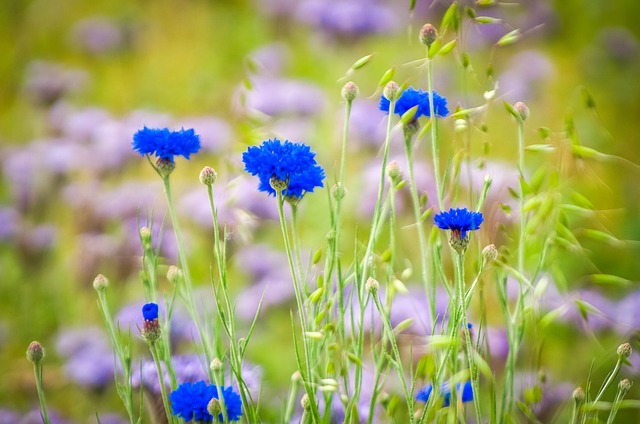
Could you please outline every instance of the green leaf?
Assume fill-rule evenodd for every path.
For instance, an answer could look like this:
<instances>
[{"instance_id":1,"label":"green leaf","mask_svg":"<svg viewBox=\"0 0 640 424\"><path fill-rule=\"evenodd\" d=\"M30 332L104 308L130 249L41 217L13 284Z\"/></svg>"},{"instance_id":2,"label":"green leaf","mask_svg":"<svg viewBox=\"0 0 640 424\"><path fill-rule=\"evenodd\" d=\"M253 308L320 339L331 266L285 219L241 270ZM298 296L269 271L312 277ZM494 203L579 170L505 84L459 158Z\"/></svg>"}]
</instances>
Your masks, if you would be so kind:
<instances>
[{"instance_id":1,"label":"green leaf","mask_svg":"<svg viewBox=\"0 0 640 424\"><path fill-rule=\"evenodd\" d=\"M633 282L624 278L615 275L605 274L592 274L591 277L592 281L597 284L618 286L623 287L630 286Z\"/></svg>"},{"instance_id":2,"label":"green leaf","mask_svg":"<svg viewBox=\"0 0 640 424\"><path fill-rule=\"evenodd\" d=\"M584 229L583 231L584 235L591 239L609 244L613 246L620 246L625 244L622 241L615 237L607 233L600 231L592 229Z\"/></svg>"},{"instance_id":3,"label":"green leaf","mask_svg":"<svg viewBox=\"0 0 640 424\"><path fill-rule=\"evenodd\" d=\"M514 29L516 30L511 31L500 38L496 44L499 46L505 46L510 45L516 42L521 38L521 34L519 29Z\"/></svg>"},{"instance_id":4,"label":"green leaf","mask_svg":"<svg viewBox=\"0 0 640 424\"><path fill-rule=\"evenodd\" d=\"M549 128L545 127L540 127L538 128L538 132L539 136L543 139L545 139L549 138L551 132Z\"/></svg>"},{"instance_id":5,"label":"green leaf","mask_svg":"<svg viewBox=\"0 0 640 424\"><path fill-rule=\"evenodd\" d=\"M441 48L441 43L439 39L435 40L428 49L428 55L427 55L429 59L432 59L437 55Z\"/></svg>"},{"instance_id":6,"label":"green leaf","mask_svg":"<svg viewBox=\"0 0 640 424\"><path fill-rule=\"evenodd\" d=\"M473 19L476 17L476 13L474 9L468 6L465 6L465 12L469 18Z\"/></svg>"},{"instance_id":7,"label":"green leaf","mask_svg":"<svg viewBox=\"0 0 640 424\"><path fill-rule=\"evenodd\" d=\"M451 52L456 45L457 43L457 39L454 39L446 44L440 49L439 54L442 56L444 56Z\"/></svg>"},{"instance_id":8,"label":"green leaf","mask_svg":"<svg viewBox=\"0 0 640 424\"><path fill-rule=\"evenodd\" d=\"M395 67L391 67L393 68L388 69L383 75L378 84L378 87L383 87L387 85L392 79L395 73Z\"/></svg>"},{"instance_id":9,"label":"green leaf","mask_svg":"<svg viewBox=\"0 0 640 424\"><path fill-rule=\"evenodd\" d=\"M351 65L350 70L356 70L361 68L367 64L370 60L372 58L373 54L369 54L369 55L364 56L359 59Z\"/></svg>"},{"instance_id":10,"label":"green leaf","mask_svg":"<svg viewBox=\"0 0 640 424\"><path fill-rule=\"evenodd\" d=\"M474 19L477 23L482 24L491 24L500 23L501 19L491 17L487 16L479 16Z\"/></svg>"},{"instance_id":11,"label":"green leaf","mask_svg":"<svg viewBox=\"0 0 640 424\"><path fill-rule=\"evenodd\" d=\"M518 121L519 121L522 119L520 115L511 104L505 101L503 101L503 103L507 111Z\"/></svg>"},{"instance_id":12,"label":"green leaf","mask_svg":"<svg viewBox=\"0 0 640 424\"><path fill-rule=\"evenodd\" d=\"M444 14L441 26L442 32L446 32L447 29L451 27L457 33L459 26L459 19L457 7L457 2L453 2Z\"/></svg>"},{"instance_id":13,"label":"green leaf","mask_svg":"<svg viewBox=\"0 0 640 424\"><path fill-rule=\"evenodd\" d=\"M405 125L410 122L414 120L416 114L419 107L419 105L416 105L410 109L405 112L402 116L399 122L403 125Z\"/></svg>"},{"instance_id":14,"label":"green leaf","mask_svg":"<svg viewBox=\"0 0 640 424\"><path fill-rule=\"evenodd\" d=\"M394 334L398 335L400 333L411 326L412 325L414 320L412 318L408 318L408 319L401 321L393 330Z\"/></svg>"},{"instance_id":15,"label":"green leaf","mask_svg":"<svg viewBox=\"0 0 640 424\"><path fill-rule=\"evenodd\" d=\"M543 152L554 151L555 149L554 145L548 144L534 144L525 147L525 150L529 151L538 152Z\"/></svg>"}]
</instances>

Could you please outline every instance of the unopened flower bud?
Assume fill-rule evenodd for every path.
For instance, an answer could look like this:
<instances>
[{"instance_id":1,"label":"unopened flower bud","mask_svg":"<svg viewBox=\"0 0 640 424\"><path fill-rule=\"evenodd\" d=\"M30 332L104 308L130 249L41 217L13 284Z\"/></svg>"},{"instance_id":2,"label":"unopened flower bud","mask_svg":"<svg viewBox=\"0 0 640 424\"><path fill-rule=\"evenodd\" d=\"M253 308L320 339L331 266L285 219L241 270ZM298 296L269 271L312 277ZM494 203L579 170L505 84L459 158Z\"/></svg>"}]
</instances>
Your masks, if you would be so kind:
<instances>
[{"instance_id":1,"label":"unopened flower bud","mask_svg":"<svg viewBox=\"0 0 640 424\"><path fill-rule=\"evenodd\" d=\"M393 81L390 81L385 87L383 91L383 93L384 97L390 101L396 100L396 97L398 93L399 89L399 87L397 83Z\"/></svg>"},{"instance_id":2,"label":"unopened flower bud","mask_svg":"<svg viewBox=\"0 0 640 424\"><path fill-rule=\"evenodd\" d=\"M629 391L632 385L632 384L629 379L624 379L620 381L619 385L619 389L620 391L625 393Z\"/></svg>"},{"instance_id":3,"label":"unopened flower bud","mask_svg":"<svg viewBox=\"0 0 640 424\"><path fill-rule=\"evenodd\" d=\"M150 228L146 226L142 226L139 230L140 239L144 249L147 250L151 248L152 244L152 232Z\"/></svg>"},{"instance_id":4,"label":"unopened flower bud","mask_svg":"<svg viewBox=\"0 0 640 424\"><path fill-rule=\"evenodd\" d=\"M156 167L161 176L164 178L168 177L174 170L176 166L174 162L168 159L163 158L159 158L156 162Z\"/></svg>"},{"instance_id":5,"label":"unopened flower bud","mask_svg":"<svg viewBox=\"0 0 640 424\"><path fill-rule=\"evenodd\" d=\"M425 45L429 47L437 40L438 36L437 31L433 25L427 22L421 29L419 35L420 42Z\"/></svg>"},{"instance_id":6,"label":"unopened flower bud","mask_svg":"<svg viewBox=\"0 0 640 424\"><path fill-rule=\"evenodd\" d=\"M219 400L216 398L212 398L209 402L207 406L207 412L217 419L221 412L221 406Z\"/></svg>"},{"instance_id":7,"label":"unopened flower bud","mask_svg":"<svg viewBox=\"0 0 640 424\"><path fill-rule=\"evenodd\" d=\"M301 405L304 410L310 410L311 408L311 402L309 397L307 393L306 393L302 396L301 401Z\"/></svg>"},{"instance_id":8,"label":"unopened flower bud","mask_svg":"<svg viewBox=\"0 0 640 424\"><path fill-rule=\"evenodd\" d=\"M340 200L344 198L346 194L346 190L341 182L338 182L332 186L332 193L333 197L337 200Z\"/></svg>"},{"instance_id":9,"label":"unopened flower bud","mask_svg":"<svg viewBox=\"0 0 640 424\"><path fill-rule=\"evenodd\" d=\"M373 277L369 277L365 284L365 287L368 293L374 294L378 291L379 287L379 282L375 279Z\"/></svg>"},{"instance_id":10,"label":"unopened flower bud","mask_svg":"<svg viewBox=\"0 0 640 424\"><path fill-rule=\"evenodd\" d=\"M393 160L388 163L386 170L386 172L391 181L396 184L402 179L402 176L398 162L394 160Z\"/></svg>"},{"instance_id":11,"label":"unopened flower bud","mask_svg":"<svg viewBox=\"0 0 640 424\"><path fill-rule=\"evenodd\" d=\"M38 364L42 360L44 356L44 350L41 344L36 341L30 342L30 344L26 352L27 359L34 364Z\"/></svg>"},{"instance_id":12,"label":"unopened flower bud","mask_svg":"<svg viewBox=\"0 0 640 424\"><path fill-rule=\"evenodd\" d=\"M302 380L302 378L301 374L299 370L297 370L292 374L291 378L291 382L298 382Z\"/></svg>"},{"instance_id":13,"label":"unopened flower bud","mask_svg":"<svg viewBox=\"0 0 640 424\"><path fill-rule=\"evenodd\" d=\"M183 277L183 273L182 272L177 266L173 265L171 265L168 270L167 273L167 280L171 283L175 285L179 284Z\"/></svg>"},{"instance_id":14,"label":"unopened flower bud","mask_svg":"<svg viewBox=\"0 0 640 424\"><path fill-rule=\"evenodd\" d=\"M482 251L483 258L486 262L490 262L496 260L499 254L494 244L489 244L491 245L486 246Z\"/></svg>"},{"instance_id":15,"label":"unopened flower bud","mask_svg":"<svg viewBox=\"0 0 640 424\"><path fill-rule=\"evenodd\" d=\"M527 120L529 116L529 109L524 102L518 102L514 104L514 108L518 113L520 117L523 121Z\"/></svg>"},{"instance_id":16,"label":"unopened flower bud","mask_svg":"<svg viewBox=\"0 0 640 424\"><path fill-rule=\"evenodd\" d=\"M217 373L223 370L223 365L222 361L219 358L215 357L217 358L213 358L210 364L210 368L212 372Z\"/></svg>"},{"instance_id":17,"label":"unopened flower bud","mask_svg":"<svg viewBox=\"0 0 640 424\"><path fill-rule=\"evenodd\" d=\"M207 186L214 184L217 178L217 174L215 170L211 167L209 166L205 166L201 171L199 175L199 179L201 183Z\"/></svg>"},{"instance_id":18,"label":"unopened flower bud","mask_svg":"<svg viewBox=\"0 0 640 424\"><path fill-rule=\"evenodd\" d=\"M109 283L108 279L104 276L104 275L100 274L95 277L93 282L93 286L96 291L102 291L106 289L108 287Z\"/></svg>"},{"instance_id":19,"label":"unopened flower bud","mask_svg":"<svg viewBox=\"0 0 640 424\"><path fill-rule=\"evenodd\" d=\"M627 358L631 355L632 351L632 349L630 343L624 343L619 346L617 350L617 353L620 358Z\"/></svg>"},{"instance_id":20,"label":"unopened flower bud","mask_svg":"<svg viewBox=\"0 0 640 424\"><path fill-rule=\"evenodd\" d=\"M353 82L349 80L343 87L341 92L342 96L347 102L351 102L357 97L359 93L359 89L357 85Z\"/></svg>"},{"instance_id":21,"label":"unopened flower bud","mask_svg":"<svg viewBox=\"0 0 640 424\"><path fill-rule=\"evenodd\" d=\"M584 391L580 386L573 391L572 397L576 403L581 403L583 402L585 398L585 393Z\"/></svg>"}]
</instances>

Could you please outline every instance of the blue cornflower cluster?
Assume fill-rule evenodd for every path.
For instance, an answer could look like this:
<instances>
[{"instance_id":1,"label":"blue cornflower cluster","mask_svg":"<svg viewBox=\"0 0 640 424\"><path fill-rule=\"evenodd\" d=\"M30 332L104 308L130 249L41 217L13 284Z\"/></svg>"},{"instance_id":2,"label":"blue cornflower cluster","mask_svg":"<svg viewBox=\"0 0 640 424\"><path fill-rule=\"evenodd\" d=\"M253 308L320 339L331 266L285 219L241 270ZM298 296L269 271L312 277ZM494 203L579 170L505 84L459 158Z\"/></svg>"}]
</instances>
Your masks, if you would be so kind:
<instances>
[{"instance_id":1,"label":"blue cornflower cluster","mask_svg":"<svg viewBox=\"0 0 640 424\"><path fill-rule=\"evenodd\" d=\"M158 318L158 305L155 303L148 303L143 306L142 310L143 316L145 321L153 321Z\"/></svg>"},{"instance_id":2,"label":"blue cornflower cluster","mask_svg":"<svg viewBox=\"0 0 640 424\"><path fill-rule=\"evenodd\" d=\"M471 381L467 381L463 384L459 383L456 386L456 391L463 403L466 402L473 401L473 393ZM433 386L430 384L420 389L416 394L416 400L422 402L426 402L428 401L433 390ZM441 387L441 395L443 398L443 402L442 406L446 407L450 406L451 398L451 389L447 383L443 383Z\"/></svg>"},{"instance_id":3,"label":"blue cornflower cluster","mask_svg":"<svg viewBox=\"0 0 640 424\"><path fill-rule=\"evenodd\" d=\"M420 89L417 90L412 87L408 87L401 95L394 107L394 113L401 116L413 107L418 106L418 109L414 118L416 119L422 116L430 116L429 92L424 92ZM440 96L437 92L433 91L433 104L437 116L444 117L449 114L446 98ZM382 95L378 106L380 110L389 113L390 101Z\"/></svg>"},{"instance_id":4,"label":"blue cornflower cluster","mask_svg":"<svg viewBox=\"0 0 640 424\"><path fill-rule=\"evenodd\" d=\"M213 417L208 411L208 404L213 398L219 399L218 391L215 385L208 385L203 381L199 381L195 383L183 383L169 395L172 409L174 415L181 418L186 422L194 421L199 422L213 422ZM223 388L223 397L229 421L238 421L242 415L242 402L240 397L231 387ZM221 412L217 420L223 422L223 416Z\"/></svg>"},{"instance_id":5,"label":"blue cornflower cluster","mask_svg":"<svg viewBox=\"0 0 640 424\"><path fill-rule=\"evenodd\" d=\"M199 137L192 129L176 131L171 131L167 128L159 129L154 129L145 127L134 134L132 146L134 150L142 155L149 154L173 163L175 155L182 156L189 160L190 154L198 152L201 146Z\"/></svg>"},{"instance_id":6,"label":"blue cornflower cluster","mask_svg":"<svg viewBox=\"0 0 640 424\"><path fill-rule=\"evenodd\" d=\"M306 192L313 192L315 187L323 187L324 169L315 161L315 153L311 151L309 146L301 143L293 143L287 140L283 142L276 138L264 142L259 146L251 146L242 156L246 171L255 176L259 177L260 183L258 189L275 196L276 192L272 185L273 179L287 187L283 191L283 196L292 196L298 198L302 198Z\"/></svg>"},{"instance_id":7,"label":"blue cornflower cluster","mask_svg":"<svg viewBox=\"0 0 640 424\"><path fill-rule=\"evenodd\" d=\"M455 233L459 234L461 239L465 239L467 231L478 230L484 219L481 212L477 212L469 211L465 208L461 209L455 209L451 208L448 212L444 211L437 214L434 218L434 224L441 229L448 229Z\"/></svg>"}]
</instances>

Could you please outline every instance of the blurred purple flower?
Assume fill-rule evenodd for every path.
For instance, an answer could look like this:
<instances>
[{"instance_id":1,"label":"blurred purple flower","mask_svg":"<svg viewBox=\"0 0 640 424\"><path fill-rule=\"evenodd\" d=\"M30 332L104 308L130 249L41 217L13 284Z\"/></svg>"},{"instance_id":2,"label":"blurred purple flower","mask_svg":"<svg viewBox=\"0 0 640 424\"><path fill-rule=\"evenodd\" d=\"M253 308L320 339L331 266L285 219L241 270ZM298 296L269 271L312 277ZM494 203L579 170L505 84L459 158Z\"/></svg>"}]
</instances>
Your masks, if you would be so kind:
<instances>
[{"instance_id":1,"label":"blurred purple flower","mask_svg":"<svg viewBox=\"0 0 640 424\"><path fill-rule=\"evenodd\" d=\"M18 231L19 220L19 216L18 212L14 209L10 207L0 207L0 241L9 241L15 237Z\"/></svg>"},{"instance_id":2,"label":"blurred purple flower","mask_svg":"<svg viewBox=\"0 0 640 424\"><path fill-rule=\"evenodd\" d=\"M222 119L211 116L201 116L197 117L188 117L175 120L175 127L194 128L199 136L202 150L206 152L215 153L221 153L226 151L231 144L234 138L231 127Z\"/></svg>"},{"instance_id":3,"label":"blurred purple flower","mask_svg":"<svg viewBox=\"0 0 640 424\"><path fill-rule=\"evenodd\" d=\"M249 55L250 60L256 65L258 66L257 73L266 76L276 76L280 75L290 62L290 53L286 44L278 42L259 47L257 50L252 51Z\"/></svg>"},{"instance_id":4,"label":"blurred purple flower","mask_svg":"<svg viewBox=\"0 0 640 424\"><path fill-rule=\"evenodd\" d=\"M44 61L34 61L27 67L23 89L28 97L38 104L46 106L50 106L68 93L76 91L84 86L88 80L88 76L85 72L73 69L69 69L57 64Z\"/></svg>"},{"instance_id":5,"label":"blurred purple flower","mask_svg":"<svg viewBox=\"0 0 640 424\"><path fill-rule=\"evenodd\" d=\"M244 97L244 112L253 115L265 115L273 117L292 116L310 116L320 114L325 107L326 101L324 93L318 86L310 82L298 80L282 79L260 76L255 76L252 80L252 88L248 91L244 86L240 88L239 95Z\"/></svg>"},{"instance_id":6,"label":"blurred purple flower","mask_svg":"<svg viewBox=\"0 0 640 424\"><path fill-rule=\"evenodd\" d=\"M205 365L198 355L193 354L187 355L176 355L172 357L171 363L176 374L176 380L179 382L189 382L193 383L197 381L208 379L207 374L204 368ZM146 360L142 362L140 367L135 367L132 374L132 387L137 388L143 386L154 393L160 393L161 389L156 367L153 360ZM163 381L166 387L170 387L171 381L164 362L160 364L163 372Z\"/></svg>"},{"instance_id":7,"label":"blurred purple flower","mask_svg":"<svg viewBox=\"0 0 640 424\"><path fill-rule=\"evenodd\" d=\"M618 332L625 334L636 332L640 327L640 291L636 290L627 295L616 304L612 305L612 315L616 321L615 326Z\"/></svg>"},{"instance_id":8,"label":"blurred purple flower","mask_svg":"<svg viewBox=\"0 0 640 424\"><path fill-rule=\"evenodd\" d=\"M299 21L307 24L327 34L343 37L355 38L373 34L381 34L390 33L398 29L399 23L392 8L371 0L367 1L360 0L342 1L307 0L300 3L296 11L295 16Z\"/></svg>"},{"instance_id":9,"label":"blurred purple flower","mask_svg":"<svg viewBox=\"0 0 640 424\"><path fill-rule=\"evenodd\" d=\"M6 424L43 424L42 415L40 409L35 409L23 415L21 419L17 421L10 421ZM63 418L54 410L48 407L48 416L51 424L70 424L73 422Z\"/></svg>"},{"instance_id":10,"label":"blurred purple flower","mask_svg":"<svg viewBox=\"0 0 640 424\"><path fill-rule=\"evenodd\" d=\"M98 388L106 387L113 382L114 374L114 355L105 335L99 327L80 327L61 330L58 334L56 342L56 352L66 360L63 367L65 374L72 380L83 387Z\"/></svg>"},{"instance_id":11,"label":"blurred purple flower","mask_svg":"<svg viewBox=\"0 0 640 424\"><path fill-rule=\"evenodd\" d=\"M538 51L528 50L519 53L513 57L507 71L503 72L498 78L500 91L504 93L504 99L510 102L535 100L542 93L547 92L544 89L546 82L552 77L555 72L555 68L551 60L546 56Z\"/></svg>"},{"instance_id":12,"label":"blurred purple flower","mask_svg":"<svg viewBox=\"0 0 640 424\"><path fill-rule=\"evenodd\" d=\"M73 27L71 34L71 41L86 52L92 54L97 55L114 52L123 48L127 39L127 35L123 27L119 25L110 18L102 16L95 16L78 21Z\"/></svg>"},{"instance_id":13,"label":"blurred purple flower","mask_svg":"<svg viewBox=\"0 0 640 424\"><path fill-rule=\"evenodd\" d=\"M131 422L127 419L123 418L122 416L111 413L106 413L102 414L98 414L99 422L95 415L91 416L88 422L98 424L126 424Z\"/></svg>"},{"instance_id":14,"label":"blurred purple flower","mask_svg":"<svg viewBox=\"0 0 640 424\"><path fill-rule=\"evenodd\" d=\"M8 410L10 409L1 408L0 411L0 423L20 423L20 420L19 415L16 411Z\"/></svg>"}]
</instances>

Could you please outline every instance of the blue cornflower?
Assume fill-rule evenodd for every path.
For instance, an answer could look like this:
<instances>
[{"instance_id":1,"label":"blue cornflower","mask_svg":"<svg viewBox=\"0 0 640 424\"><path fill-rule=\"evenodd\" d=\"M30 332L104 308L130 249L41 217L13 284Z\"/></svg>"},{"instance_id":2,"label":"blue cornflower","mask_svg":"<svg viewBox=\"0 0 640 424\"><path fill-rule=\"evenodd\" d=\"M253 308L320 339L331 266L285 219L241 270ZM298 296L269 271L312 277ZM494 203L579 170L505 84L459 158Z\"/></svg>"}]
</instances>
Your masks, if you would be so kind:
<instances>
[{"instance_id":1,"label":"blue cornflower","mask_svg":"<svg viewBox=\"0 0 640 424\"><path fill-rule=\"evenodd\" d=\"M158 318L158 305L155 303L147 303L142 307L142 311L143 315L145 321L153 321Z\"/></svg>"},{"instance_id":2,"label":"blue cornflower","mask_svg":"<svg viewBox=\"0 0 640 424\"><path fill-rule=\"evenodd\" d=\"M199 136L191 129L185 130L184 128L179 131L171 131L167 128L159 129L153 129L145 127L134 134L132 146L134 150L142 155L149 154L173 163L174 159L174 155L180 155L188 159L191 153L197 153L201 146Z\"/></svg>"},{"instance_id":3,"label":"blue cornflower","mask_svg":"<svg viewBox=\"0 0 640 424\"><path fill-rule=\"evenodd\" d=\"M311 151L309 146L301 143L292 143L286 139L283 144L279 139L275 138L263 142L260 146L251 146L242 156L246 171L255 176L259 177L260 183L258 189L273 195L277 193L271 185L272 178L286 184L286 189L282 192L286 196L292 196L300 198L307 192L313 192L315 187L323 187L324 169L315 161L315 153Z\"/></svg>"},{"instance_id":4,"label":"blue cornflower","mask_svg":"<svg viewBox=\"0 0 640 424\"><path fill-rule=\"evenodd\" d=\"M460 234L460 239L465 239L467 231L478 230L483 220L483 216L481 212L477 212L469 211L465 208L461 209L455 209L451 208L448 212L443 211L437 214L434 218L434 224L441 229L450 229L455 234Z\"/></svg>"},{"instance_id":5,"label":"blue cornflower","mask_svg":"<svg viewBox=\"0 0 640 424\"><path fill-rule=\"evenodd\" d=\"M401 116L411 108L418 106L415 117L415 120L421 116L430 116L429 92L424 92L420 89L416 90L412 87L408 87L401 95L394 107L394 113ZM437 92L433 91L433 99L434 107L437 116L446 117L449 113L446 98L440 96ZM379 104L379 110L389 113L390 101L382 95Z\"/></svg>"},{"instance_id":6,"label":"blue cornflower","mask_svg":"<svg viewBox=\"0 0 640 424\"><path fill-rule=\"evenodd\" d=\"M456 391L459 398L461 398L462 402L466 402L473 401L473 393L472 386L470 381L466 381L463 386L460 382L456 386ZM430 384L417 391L416 400L422 402L427 402L429 399L433 389L432 385ZM443 407L447 407L450 406L451 398L451 389L447 383L443 383L441 387L441 395L443 398Z\"/></svg>"},{"instance_id":7,"label":"blue cornflower","mask_svg":"<svg viewBox=\"0 0 640 424\"><path fill-rule=\"evenodd\" d=\"M199 381L195 383L183 383L169 395L174 416L183 418L185 422L189 422L193 420L197 422L213 422L213 417L207 410L209 402L214 398L219 399L218 392L215 385L208 385L203 381ZM229 421L238 421L242 415L242 402L240 396L234 392L231 387L223 388L223 397ZM222 412L218 418L222 423L223 417Z\"/></svg>"}]
</instances>

